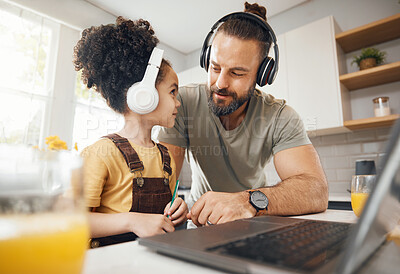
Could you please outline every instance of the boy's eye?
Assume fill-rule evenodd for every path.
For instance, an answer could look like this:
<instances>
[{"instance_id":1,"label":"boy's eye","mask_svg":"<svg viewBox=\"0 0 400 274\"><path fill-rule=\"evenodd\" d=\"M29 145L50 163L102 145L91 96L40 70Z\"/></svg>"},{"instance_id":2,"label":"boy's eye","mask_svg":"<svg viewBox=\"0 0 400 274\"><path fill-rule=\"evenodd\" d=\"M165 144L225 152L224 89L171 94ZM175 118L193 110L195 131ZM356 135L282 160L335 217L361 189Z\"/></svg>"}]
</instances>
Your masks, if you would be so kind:
<instances>
[{"instance_id":1,"label":"boy's eye","mask_svg":"<svg viewBox=\"0 0 400 274\"><path fill-rule=\"evenodd\" d=\"M176 89L173 89L170 93L173 95L175 95L176 91Z\"/></svg>"}]
</instances>

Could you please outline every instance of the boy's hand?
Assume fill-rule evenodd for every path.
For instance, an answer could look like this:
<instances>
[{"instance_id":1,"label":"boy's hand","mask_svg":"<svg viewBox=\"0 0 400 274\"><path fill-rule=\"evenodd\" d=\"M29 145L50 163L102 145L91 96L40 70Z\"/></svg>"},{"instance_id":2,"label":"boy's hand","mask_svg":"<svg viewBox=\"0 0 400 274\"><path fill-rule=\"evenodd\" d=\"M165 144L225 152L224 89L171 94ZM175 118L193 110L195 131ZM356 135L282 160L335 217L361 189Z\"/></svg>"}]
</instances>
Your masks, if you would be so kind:
<instances>
[{"instance_id":1,"label":"boy's hand","mask_svg":"<svg viewBox=\"0 0 400 274\"><path fill-rule=\"evenodd\" d=\"M138 213L134 212L136 213L132 213L133 218L131 226L131 231L139 237L144 237L153 236L159 234L163 234L167 232L173 232L175 229L172 221L165 216L160 214Z\"/></svg>"},{"instance_id":2,"label":"boy's hand","mask_svg":"<svg viewBox=\"0 0 400 274\"><path fill-rule=\"evenodd\" d=\"M174 200L174 201L171 207L170 206L170 202L167 204L164 210L164 216L169 216L169 218L172 222L174 226L178 226L183 223L187 220L186 216L188 212L188 208L186 203L184 202L182 198L178 197Z\"/></svg>"}]
</instances>

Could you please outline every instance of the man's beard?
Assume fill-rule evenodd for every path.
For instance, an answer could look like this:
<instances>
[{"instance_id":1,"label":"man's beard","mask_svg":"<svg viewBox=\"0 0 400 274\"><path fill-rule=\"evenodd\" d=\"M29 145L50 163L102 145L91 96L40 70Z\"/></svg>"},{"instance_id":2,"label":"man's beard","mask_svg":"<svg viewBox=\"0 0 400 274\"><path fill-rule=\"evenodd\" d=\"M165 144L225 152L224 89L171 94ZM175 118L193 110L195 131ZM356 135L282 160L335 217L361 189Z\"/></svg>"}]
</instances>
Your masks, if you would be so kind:
<instances>
[{"instance_id":1,"label":"man's beard","mask_svg":"<svg viewBox=\"0 0 400 274\"><path fill-rule=\"evenodd\" d=\"M208 99L208 105L211 111L218 117L228 115L234 112L250 99L251 95L254 93L255 83L247 92L244 96L240 97L237 96L237 94L226 89L219 89L216 87L207 87L209 96ZM227 96L231 96L232 97L232 101L229 105L225 106L220 106L216 104L213 100L213 94L216 93ZM224 102L221 100L217 100L217 104L218 103L218 101Z\"/></svg>"}]
</instances>

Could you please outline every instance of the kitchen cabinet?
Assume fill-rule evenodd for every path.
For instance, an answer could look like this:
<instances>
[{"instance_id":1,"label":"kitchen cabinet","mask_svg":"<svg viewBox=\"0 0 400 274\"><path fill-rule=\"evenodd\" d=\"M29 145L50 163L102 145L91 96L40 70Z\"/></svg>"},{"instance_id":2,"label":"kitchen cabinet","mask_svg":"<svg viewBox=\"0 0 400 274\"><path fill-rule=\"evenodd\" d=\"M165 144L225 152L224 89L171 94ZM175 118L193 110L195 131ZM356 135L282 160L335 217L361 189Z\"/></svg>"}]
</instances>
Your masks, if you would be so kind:
<instances>
[{"instance_id":1,"label":"kitchen cabinet","mask_svg":"<svg viewBox=\"0 0 400 274\"><path fill-rule=\"evenodd\" d=\"M400 38L400 13L392 16L357 28L342 32L332 16L327 17L298 28L278 36L278 42L280 54L284 58L280 62L280 67L276 82L270 87L260 88L266 92L274 95L278 98L284 98L301 116L309 135L319 135L337 133L360 129L391 126L400 116L398 113L382 117L374 117L352 120L350 92L354 90L386 84L400 80L400 61L398 61L361 71L347 73L346 58L347 53L369 46Z\"/></svg>"},{"instance_id":2,"label":"kitchen cabinet","mask_svg":"<svg viewBox=\"0 0 400 274\"><path fill-rule=\"evenodd\" d=\"M343 121L349 118L351 114L348 92L343 92L340 86L339 77L339 65L335 37L335 23L333 17L329 16L278 36L278 44L280 51L280 66L276 81L270 86L260 88L266 92L272 94L278 98L286 99L289 105L297 111L301 117L309 134L325 134L349 131L343 127Z\"/></svg>"},{"instance_id":3,"label":"kitchen cabinet","mask_svg":"<svg viewBox=\"0 0 400 274\"><path fill-rule=\"evenodd\" d=\"M336 40L343 55L350 52L363 48L400 38L400 13L344 32L337 33ZM364 70L351 73L340 73L340 82L349 92L363 88L376 86L397 81L400 81L400 61L396 61L391 63ZM362 119L344 121L344 126L350 129L362 129L374 127L391 126L396 120L400 118L400 114L394 114L382 117L373 117Z\"/></svg>"},{"instance_id":4,"label":"kitchen cabinet","mask_svg":"<svg viewBox=\"0 0 400 274\"><path fill-rule=\"evenodd\" d=\"M279 61L278 72L274 81L271 86L267 86L261 87L257 86L257 88L265 92L274 96L275 98L289 100L288 77L287 72L288 74L287 65L287 57L285 47L286 49L286 38L285 34L277 35L277 41L279 49ZM269 56L274 56L273 48L271 48L271 53L270 51Z\"/></svg>"}]
</instances>

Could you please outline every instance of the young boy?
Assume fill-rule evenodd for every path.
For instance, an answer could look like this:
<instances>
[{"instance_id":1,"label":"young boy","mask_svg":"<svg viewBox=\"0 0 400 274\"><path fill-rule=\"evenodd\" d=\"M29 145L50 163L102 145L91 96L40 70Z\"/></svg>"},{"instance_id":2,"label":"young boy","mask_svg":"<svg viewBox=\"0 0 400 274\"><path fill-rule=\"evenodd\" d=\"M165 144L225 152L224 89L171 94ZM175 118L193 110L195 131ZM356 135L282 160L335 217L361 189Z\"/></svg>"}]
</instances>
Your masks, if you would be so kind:
<instances>
[{"instance_id":1,"label":"young boy","mask_svg":"<svg viewBox=\"0 0 400 274\"><path fill-rule=\"evenodd\" d=\"M152 67L158 72L153 83L158 93L159 101L155 110L145 114L140 114L130 109L132 97L128 96L127 103L127 93L133 85L142 81L152 53L158 42L148 21L142 20L133 21L118 17L115 24L92 27L84 30L80 39L74 49L74 64L77 71L82 70L82 79L88 88L93 88L102 95L113 110L123 115L125 120L124 128L117 133L106 136L83 150L82 155L85 160L85 195L87 205L90 209L89 221L92 240L92 247L133 240L137 236L142 237L174 231L175 227L186 221L187 205L181 198L176 198L170 208L172 195L176 182L175 163L165 147L151 141L151 129L156 125L167 127L173 127L179 103L177 99L178 85L177 75L167 61L162 58L161 65ZM140 94L133 98L142 99L144 95Z\"/></svg>"}]
</instances>

